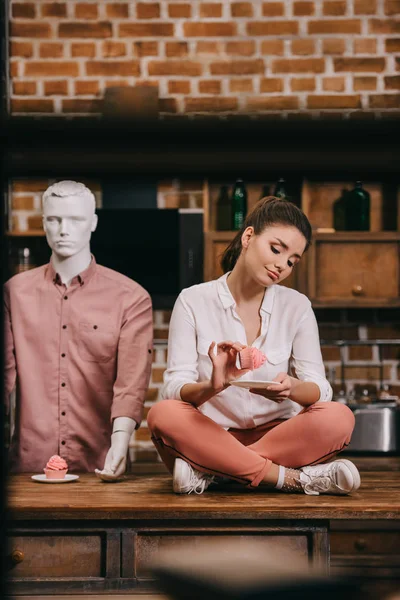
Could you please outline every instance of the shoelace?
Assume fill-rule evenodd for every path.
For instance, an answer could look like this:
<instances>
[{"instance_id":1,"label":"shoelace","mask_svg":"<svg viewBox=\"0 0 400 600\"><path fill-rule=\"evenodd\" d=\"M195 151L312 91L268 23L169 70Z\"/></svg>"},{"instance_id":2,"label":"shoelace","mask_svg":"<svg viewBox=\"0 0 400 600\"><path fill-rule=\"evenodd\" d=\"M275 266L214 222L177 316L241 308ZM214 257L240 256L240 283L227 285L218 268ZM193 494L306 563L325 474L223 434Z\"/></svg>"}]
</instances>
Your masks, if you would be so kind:
<instances>
[{"instance_id":1,"label":"shoelace","mask_svg":"<svg viewBox=\"0 0 400 600\"><path fill-rule=\"evenodd\" d=\"M191 488L189 494L193 491L197 494L202 494L207 486L214 480L214 476L205 474L200 472L193 469L191 475L189 484Z\"/></svg>"},{"instance_id":2,"label":"shoelace","mask_svg":"<svg viewBox=\"0 0 400 600\"><path fill-rule=\"evenodd\" d=\"M337 474L338 466L336 463L331 469L329 475L324 474L316 472L311 477L309 474L305 473L311 480L305 483L303 488L306 493L308 492L321 493L328 492L333 485L340 490L343 491L337 482Z\"/></svg>"}]
</instances>

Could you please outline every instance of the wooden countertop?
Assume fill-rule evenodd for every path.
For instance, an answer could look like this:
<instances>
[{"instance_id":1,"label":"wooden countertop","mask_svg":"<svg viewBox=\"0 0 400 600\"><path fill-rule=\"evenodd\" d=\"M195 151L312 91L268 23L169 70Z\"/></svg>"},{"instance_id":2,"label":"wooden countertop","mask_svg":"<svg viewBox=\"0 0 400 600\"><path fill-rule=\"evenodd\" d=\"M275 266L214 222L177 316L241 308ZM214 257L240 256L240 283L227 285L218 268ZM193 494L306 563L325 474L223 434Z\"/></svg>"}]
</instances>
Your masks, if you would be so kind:
<instances>
[{"instance_id":1,"label":"wooden countertop","mask_svg":"<svg viewBox=\"0 0 400 600\"><path fill-rule=\"evenodd\" d=\"M192 494L183 496L175 495L172 491L171 476L163 474L143 475L130 475L123 481L113 484L101 482L92 474L83 474L78 481L67 484L44 484L33 481L28 474L11 475L8 480L8 518L12 520L101 519L194 519L198 518L227 519L326 519L330 520L343 519L400 519L400 478L398 470L377 470L361 471L362 483L360 489L351 496L311 496L296 494L286 494L259 488L255 492L234 484L228 484L212 489L201 495ZM396 466L400 459L395 459Z\"/></svg>"}]
</instances>

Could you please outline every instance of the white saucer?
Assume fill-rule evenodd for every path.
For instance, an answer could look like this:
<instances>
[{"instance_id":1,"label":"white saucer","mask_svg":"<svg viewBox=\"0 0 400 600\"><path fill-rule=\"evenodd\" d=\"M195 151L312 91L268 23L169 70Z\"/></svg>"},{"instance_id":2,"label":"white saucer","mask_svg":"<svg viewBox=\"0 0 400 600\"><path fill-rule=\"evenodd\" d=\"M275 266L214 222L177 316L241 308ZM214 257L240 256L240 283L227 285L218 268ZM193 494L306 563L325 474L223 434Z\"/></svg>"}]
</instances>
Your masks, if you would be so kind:
<instances>
[{"instance_id":1,"label":"white saucer","mask_svg":"<svg viewBox=\"0 0 400 600\"><path fill-rule=\"evenodd\" d=\"M78 475L69 474L67 473L63 479L48 479L45 474L43 474L33 475L31 478L36 481L43 483L51 483L55 484L62 483L66 483L74 481L80 478L79 477Z\"/></svg>"},{"instance_id":2,"label":"white saucer","mask_svg":"<svg viewBox=\"0 0 400 600\"><path fill-rule=\"evenodd\" d=\"M267 380L237 380L231 382L231 385L243 388L251 389L249 388L260 389L264 389L269 385L279 385L279 383L275 381Z\"/></svg>"}]
</instances>

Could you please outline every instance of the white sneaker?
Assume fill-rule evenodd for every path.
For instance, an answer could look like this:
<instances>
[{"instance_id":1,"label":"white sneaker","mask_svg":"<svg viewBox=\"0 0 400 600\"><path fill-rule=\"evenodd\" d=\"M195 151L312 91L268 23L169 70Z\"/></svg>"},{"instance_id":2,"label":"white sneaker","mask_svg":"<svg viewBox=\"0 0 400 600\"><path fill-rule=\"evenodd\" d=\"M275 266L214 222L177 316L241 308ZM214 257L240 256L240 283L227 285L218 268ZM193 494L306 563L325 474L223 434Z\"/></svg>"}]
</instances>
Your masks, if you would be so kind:
<instances>
[{"instance_id":1,"label":"white sneaker","mask_svg":"<svg viewBox=\"0 0 400 600\"><path fill-rule=\"evenodd\" d=\"M197 494L202 494L214 480L216 478L211 475L203 473L195 469L187 462L177 457L174 464L173 479L173 491L178 494L189 494L193 492Z\"/></svg>"},{"instance_id":2,"label":"white sneaker","mask_svg":"<svg viewBox=\"0 0 400 600\"><path fill-rule=\"evenodd\" d=\"M357 490L360 486L361 481L359 471L353 463L345 459L340 459L329 463L312 466L307 466L300 469L302 473L300 477L300 481L306 494L311 495L328 494L345 495Z\"/></svg>"}]
</instances>

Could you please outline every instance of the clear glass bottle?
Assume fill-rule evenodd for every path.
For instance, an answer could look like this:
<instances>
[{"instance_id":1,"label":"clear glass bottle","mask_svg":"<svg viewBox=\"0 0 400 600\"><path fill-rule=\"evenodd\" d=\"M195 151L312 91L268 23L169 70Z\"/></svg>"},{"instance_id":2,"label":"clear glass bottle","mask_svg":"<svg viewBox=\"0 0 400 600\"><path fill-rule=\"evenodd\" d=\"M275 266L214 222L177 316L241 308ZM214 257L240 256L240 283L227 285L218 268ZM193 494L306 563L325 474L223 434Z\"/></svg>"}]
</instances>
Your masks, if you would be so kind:
<instances>
[{"instance_id":1,"label":"clear glass bottle","mask_svg":"<svg viewBox=\"0 0 400 600\"><path fill-rule=\"evenodd\" d=\"M345 212L346 230L348 231L369 231L370 227L370 194L364 189L361 181L357 181L354 188L347 193L346 198Z\"/></svg>"},{"instance_id":2,"label":"clear glass bottle","mask_svg":"<svg viewBox=\"0 0 400 600\"><path fill-rule=\"evenodd\" d=\"M221 186L217 202L217 218L216 229L219 231L226 231L231 229L232 223L232 206L227 185Z\"/></svg>"},{"instance_id":3,"label":"clear glass bottle","mask_svg":"<svg viewBox=\"0 0 400 600\"><path fill-rule=\"evenodd\" d=\"M277 183L273 195L278 198L284 199L288 199L288 197L287 193L285 189L285 179L281 178L280 178Z\"/></svg>"},{"instance_id":4,"label":"clear glass bottle","mask_svg":"<svg viewBox=\"0 0 400 600\"><path fill-rule=\"evenodd\" d=\"M35 267L34 260L33 260L31 251L29 247L24 247L22 248L18 248L17 253L17 258L14 270L15 274L21 273L31 269Z\"/></svg>"},{"instance_id":5,"label":"clear glass bottle","mask_svg":"<svg viewBox=\"0 0 400 600\"><path fill-rule=\"evenodd\" d=\"M232 230L240 230L243 225L247 212L247 193L245 185L242 179L237 179L233 189L232 196Z\"/></svg>"}]
</instances>

